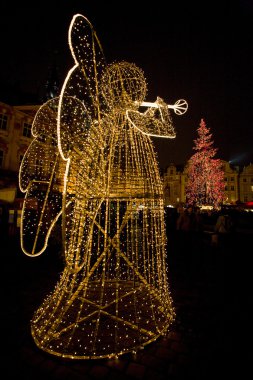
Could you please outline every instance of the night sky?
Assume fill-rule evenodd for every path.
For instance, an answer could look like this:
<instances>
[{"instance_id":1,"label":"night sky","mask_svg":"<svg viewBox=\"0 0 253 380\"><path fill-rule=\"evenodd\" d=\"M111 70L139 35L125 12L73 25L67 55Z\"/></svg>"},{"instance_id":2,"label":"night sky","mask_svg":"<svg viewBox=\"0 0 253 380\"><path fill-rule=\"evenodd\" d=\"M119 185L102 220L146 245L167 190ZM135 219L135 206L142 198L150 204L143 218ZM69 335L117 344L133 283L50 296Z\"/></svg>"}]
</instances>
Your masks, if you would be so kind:
<instances>
[{"instance_id":1,"label":"night sky","mask_svg":"<svg viewBox=\"0 0 253 380\"><path fill-rule=\"evenodd\" d=\"M93 25L101 42L108 63L122 60L133 62L143 70L148 84L148 92L147 101L155 101L158 95L170 104L181 98L186 99L189 105L187 113L182 116L172 114L177 135L175 140L153 138L160 166L164 169L169 163L184 164L194 152L193 147L200 121L203 117L213 136L214 146L218 148L217 157L235 164L248 164L253 161L253 113L252 100L253 82L252 78L253 62L253 4L252 0L224 1L203 1L201 6L196 1L168 1L165 8L162 2L155 2L152 6L140 1L114 2L83 1L79 0L64 1L22 2L14 3L2 0L0 5L1 17L0 28L1 48L0 71L0 101L9 102L13 93L39 94L43 91L50 68L55 63L58 68L60 85L73 64L68 45L68 28L72 18L78 12L87 17ZM21 95L10 103L16 105L28 97Z\"/></svg>"}]
</instances>

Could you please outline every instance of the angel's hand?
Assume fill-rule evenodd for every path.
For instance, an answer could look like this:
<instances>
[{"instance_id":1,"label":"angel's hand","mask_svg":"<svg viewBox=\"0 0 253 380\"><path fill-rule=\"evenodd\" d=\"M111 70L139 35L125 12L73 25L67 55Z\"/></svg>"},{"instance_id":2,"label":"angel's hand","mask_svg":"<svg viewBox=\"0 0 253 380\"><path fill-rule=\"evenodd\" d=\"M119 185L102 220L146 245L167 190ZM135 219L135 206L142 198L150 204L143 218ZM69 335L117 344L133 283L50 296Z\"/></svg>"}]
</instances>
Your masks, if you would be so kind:
<instances>
[{"instance_id":1,"label":"angel's hand","mask_svg":"<svg viewBox=\"0 0 253 380\"><path fill-rule=\"evenodd\" d=\"M176 134L174 128L173 123L168 106L161 98L157 97L156 103L150 103L144 102L140 105L148 107L148 109L143 113L136 111L127 110L127 117L132 125L143 133L151 136L169 138L175 138Z\"/></svg>"}]
</instances>

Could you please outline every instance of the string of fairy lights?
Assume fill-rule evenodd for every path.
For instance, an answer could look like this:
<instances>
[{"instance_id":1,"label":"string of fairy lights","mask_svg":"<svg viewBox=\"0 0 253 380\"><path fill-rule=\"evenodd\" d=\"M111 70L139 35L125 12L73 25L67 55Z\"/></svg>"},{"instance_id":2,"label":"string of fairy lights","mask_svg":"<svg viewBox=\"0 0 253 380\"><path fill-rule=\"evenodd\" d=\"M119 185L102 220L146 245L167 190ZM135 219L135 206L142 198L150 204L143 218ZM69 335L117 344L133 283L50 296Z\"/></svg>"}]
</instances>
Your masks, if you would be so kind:
<instances>
[{"instance_id":1,"label":"string of fairy lights","mask_svg":"<svg viewBox=\"0 0 253 380\"><path fill-rule=\"evenodd\" d=\"M169 108L180 114L186 111L188 103L182 100L169 107L160 97L153 103L145 103L147 87L143 72L134 63L122 62L106 65L101 46L92 25L84 16L77 14L72 19L69 30L69 43L75 64L68 74L59 97L48 102L39 109L33 124L33 140L22 162L20 170L20 189L26 193L22 214L21 239L23 251L30 256L37 256L46 249L49 235L61 215L62 236L65 259L65 267L55 287L35 313L31 322L32 335L38 347L51 354L65 358L81 359L114 358L128 352L135 352L165 333L173 321L175 313L169 289L166 256L166 240L164 218L163 190L156 156L150 136L174 138L175 134ZM33 210L28 204L34 197L38 202ZM146 112L138 112L140 107L146 107Z\"/></svg>"}]
</instances>

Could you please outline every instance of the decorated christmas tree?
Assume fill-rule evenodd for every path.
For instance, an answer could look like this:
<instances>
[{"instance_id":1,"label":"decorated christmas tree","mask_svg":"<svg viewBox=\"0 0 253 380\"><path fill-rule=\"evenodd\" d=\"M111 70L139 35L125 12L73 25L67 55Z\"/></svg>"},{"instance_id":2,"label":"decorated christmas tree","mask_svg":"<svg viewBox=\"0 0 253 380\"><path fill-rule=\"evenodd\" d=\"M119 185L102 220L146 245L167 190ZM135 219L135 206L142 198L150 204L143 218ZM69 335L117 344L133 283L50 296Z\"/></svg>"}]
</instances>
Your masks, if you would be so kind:
<instances>
[{"instance_id":1,"label":"decorated christmas tree","mask_svg":"<svg viewBox=\"0 0 253 380\"><path fill-rule=\"evenodd\" d=\"M208 205L212 206L216 208L224 201L225 195L224 190L225 186L224 181L224 173L222 169L222 163L220 159L215 158L218 149L213 147L212 133L210 133L210 128L207 127L204 119L202 119L197 130L198 136L194 141L195 145L193 148L196 152L191 157L188 162L188 181L186 187L186 202L191 205L195 205L199 206Z\"/></svg>"}]
</instances>

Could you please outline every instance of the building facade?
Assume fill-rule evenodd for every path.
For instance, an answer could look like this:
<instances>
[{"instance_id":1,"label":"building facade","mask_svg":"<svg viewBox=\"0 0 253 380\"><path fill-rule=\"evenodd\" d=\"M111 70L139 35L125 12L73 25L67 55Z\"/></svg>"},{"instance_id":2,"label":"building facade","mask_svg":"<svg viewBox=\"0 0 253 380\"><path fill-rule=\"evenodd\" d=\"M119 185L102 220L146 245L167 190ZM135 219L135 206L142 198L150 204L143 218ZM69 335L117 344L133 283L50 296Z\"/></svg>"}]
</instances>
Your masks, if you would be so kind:
<instances>
[{"instance_id":1,"label":"building facade","mask_svg":"<svg viewBox=\"0 0 253 380\"><path fill-rule=\"evenodd\" d=\"M250 163L249 165L243 167L243 168L240 174L239 186L240 200L243 202L253 202L253 164Z\"/></svg>"},{"instance_id":2,"label":"building facade","mask_svg":"<svg viewBox=\"0 0 253 380\"><path fill-rule=\"evenodd\" d=\"M225 203L228 204L234 204L238 201L240 200L239 184L240 176L240 170L238 166L234 166L232 167L229 162L223 161L222 160L223 166L224 176L225 188L225 192L226 196Z\"/></svg>"},{"instance_id":3,"label":"building facade","mask_svg":"<svg viewBox=\"0 0 253 380\"><path fill-rule=\"evenodd\" d=\"M241 168L238 166L232 166L229 162L222 160L224 174L225 188L226 199L224 203L227 204L235 204L239 202L245 203L253 201L253 164L250 164ZM180 204L185 204L186 200L186 195L185 190L187 182L187 162L184 167L175 165L172 162L167 168L163 174L164 198L166 206L172 206L174 207Z\"/></svg>"},{"instance_id":4,"label":"building facade","mask_svg":"<svg viewBox=\"0 0 253 380\"><path fill-rule=\"evenodd\" d=\"M39 107L40 106L11 106L4 103L0 102L0 199L8 201L11 201L14 193L16 194L18 183L18 173L20 164L25 152L27 149L32 139L31 131L33 119Z\"/></svg>"}]
</instances>

